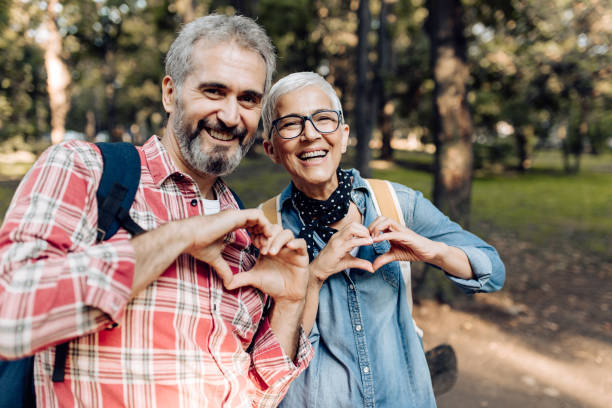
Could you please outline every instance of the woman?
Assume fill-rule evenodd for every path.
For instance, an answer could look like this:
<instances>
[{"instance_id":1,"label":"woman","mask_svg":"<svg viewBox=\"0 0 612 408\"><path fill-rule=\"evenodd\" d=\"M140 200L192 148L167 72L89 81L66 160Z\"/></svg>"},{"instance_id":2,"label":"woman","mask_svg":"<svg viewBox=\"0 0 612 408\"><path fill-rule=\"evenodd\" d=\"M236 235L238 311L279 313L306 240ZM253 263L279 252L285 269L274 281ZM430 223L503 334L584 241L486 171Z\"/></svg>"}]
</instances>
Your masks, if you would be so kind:
<instances>
[{"instance_id":1,"label":"woman","mask_svg":"<svg viewBox=\"0 0 612 408\"><path fill-rule=\"evenodd\" d=\"M407 227L377 214L365 182L356 170L339 169L340 160L347 147L349 127L343 120L341 104L333 88L316 73L302 72L284 77L273 86L263 109L264 147L270 158L289 172L292 182L280 195L279 206L283 226L306 240L311 261L310 268L311 279L303 321L304 327L315 350L315 356L307 370L294 381L281 407L435 407L435 401L422 345L413 325L398 261L424 261L441 268L451 280L467 292L488 292L500 289L505 279L505 269L495 249L447 218L419 193L405 186L392 183Z\"/></svg>"}]
</instances>

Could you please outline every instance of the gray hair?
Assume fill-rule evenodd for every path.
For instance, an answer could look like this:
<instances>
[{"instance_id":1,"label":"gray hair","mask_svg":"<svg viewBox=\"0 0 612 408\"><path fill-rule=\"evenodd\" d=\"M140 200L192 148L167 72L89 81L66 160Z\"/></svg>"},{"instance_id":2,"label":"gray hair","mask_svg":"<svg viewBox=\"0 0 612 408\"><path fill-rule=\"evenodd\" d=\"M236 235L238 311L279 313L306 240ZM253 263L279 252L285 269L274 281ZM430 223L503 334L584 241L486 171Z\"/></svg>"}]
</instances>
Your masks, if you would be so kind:
<instances>
[{"instance_id":1,"label":"gray hair","mask_svg":"<svg viewBox=\"0 0 612 408\"><path fill-rule=\"evenodd\" d=\"M211 14L199 18L185 25L171 45L165 60L165 73L173 79L175 86L179 91L187 75L191 72L191 57L194 44L202 39L211 45L227 42L233 42L246 49L259 53L265 62L266 66L266 79L264 91L269 89L276 64L276 57L274 47L264 30L250 18L238 15L230 16L218 14Z\"/></svg>"},{"instance_id":2,"label":"gray hair","mask_svg":"<svg viewBox=\"0 0 612 408\"><path fill-rule=\"evenodd\" d=\"M333 109L340 111L341 120L343 121L342 106L338 96L331 84L318 74L313 72L298 72L286 76L276 82L272 87L268 96L264 102L262 113L263 131L264 138L268 138L276 113L276 105L280 97L286 94L299 89L310 86L316 86L328 96L332 105Z\"/></svg>"}]
</instances>

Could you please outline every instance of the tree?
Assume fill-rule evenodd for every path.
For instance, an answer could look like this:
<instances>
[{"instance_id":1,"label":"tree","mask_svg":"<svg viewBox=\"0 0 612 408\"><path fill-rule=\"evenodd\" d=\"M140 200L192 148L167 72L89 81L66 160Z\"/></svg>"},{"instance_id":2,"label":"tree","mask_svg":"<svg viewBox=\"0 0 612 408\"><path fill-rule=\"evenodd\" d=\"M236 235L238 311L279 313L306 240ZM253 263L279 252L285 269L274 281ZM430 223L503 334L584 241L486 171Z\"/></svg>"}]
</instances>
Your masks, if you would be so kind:
<instances>
[{"instance_id":1,"label":"tree","mask_svg":"<svg viewBox=\"0 0 612 408\"><path fill-rule=\"evenodd\" d=\"M360 0L358 12L359 17L357 55L357 77L355 103L355 119L357 139L357 144L356 167L360 172L363 177L370 177L371 170L369 165L371 156L369 144L371 137L371 117L370 113L372 107L370 103L371 97L368 76L370 70L369 55L369 41L368 36L370 29L370 22L371 18L369 4L369 0Z\"/></svg>"},{"instance_id":2,"label":"tree","mask_svg":"<svg viewBox=\"0 0 612 408\"><path fill-rule=\"evenodd\" d=\"M435 159L434 204L452 219L467 227L469 220L473 160L472 143L472 122L467 100L467 88L469 72L466 60L466 41L463 33L462 6L460 0L429 0L428 5L429 15L427 27L431 43L431 68L435 83L433 113L434 111L433 135L436 148Z\"/></svg>"},{"instance_id":3,"label":"tree","mask_svg":"<svg viewBox=\"0 0 612 408\"><path fill-rule=\"evenodd\" d=\"M69 88L71 81L71 75L62 58L62 38L59 32L57 22L58 12L62 7L58 0L49 0L47 8L47 19L46 23L47 35L47 39L45 45L45 65L47 73L47 84L50 103L51 119L51 140L54 144L62 141L64 137L65 131L66 117L70 108L70 99Z\"/></svg>"},{"instance_id":4,"label":"tree","mask_svg":"<svg viewBox=\"0 0 612 408\"><path fill-rule=\"evenodd\" d=\"M375 105L377 113L377 122L380 128L382 144L380 154L380 158L384 160L391 160L393 155L391 144L393 133L392 115L394 110L390 95L390 91L392 47L392 42L389 24L389 19L392 14L392 4L387 0L382 0L379 15L378 46L378 57L374 85Z\"/></svg>"}]
</instances>

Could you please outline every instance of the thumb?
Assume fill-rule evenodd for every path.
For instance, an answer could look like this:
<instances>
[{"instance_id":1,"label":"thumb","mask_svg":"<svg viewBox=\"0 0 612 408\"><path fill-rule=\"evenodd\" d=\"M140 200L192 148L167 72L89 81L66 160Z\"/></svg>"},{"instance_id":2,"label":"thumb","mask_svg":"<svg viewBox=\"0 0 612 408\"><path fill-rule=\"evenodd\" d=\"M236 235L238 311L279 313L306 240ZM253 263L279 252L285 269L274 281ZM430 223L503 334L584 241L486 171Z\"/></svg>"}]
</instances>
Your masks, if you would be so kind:
<instances>
[{"instance_id":1,"label":"thumb","mask_svg":"<svg viewBox=\"0 0 612 408\"><path fill-rule=\"evenodd\" d=\"M387 264L396 260L394 255L390 252L387 252L377 257L372 264L374 270L378 270L381 267Z\"/></svg>"},{"instance_id":2,"label":"thumb","mask_svg":"<svg viewBox=\"0 0 612 408\"><path fill-rule=\"evenodd\" d=\"M214 269L217 275L223 282L225 288L229 289L234 277L234 275L232 271L227 263L221 256L211 261L209 261L209 265Z\"/></svg>"},{"instance_id":3,"label":"thumb","mask_svg":"<svg viewBox=\"0 0 612 408\"><path fill-rule=\"evenodd\" d=\"M246 286L252 286L257 288L261 290L262 283L261 278L255 271L251 270L250 271L242 272L232 276L232 279L226 287L228 290L232 290L238 288Z\"/></svg>"}]
</instances>

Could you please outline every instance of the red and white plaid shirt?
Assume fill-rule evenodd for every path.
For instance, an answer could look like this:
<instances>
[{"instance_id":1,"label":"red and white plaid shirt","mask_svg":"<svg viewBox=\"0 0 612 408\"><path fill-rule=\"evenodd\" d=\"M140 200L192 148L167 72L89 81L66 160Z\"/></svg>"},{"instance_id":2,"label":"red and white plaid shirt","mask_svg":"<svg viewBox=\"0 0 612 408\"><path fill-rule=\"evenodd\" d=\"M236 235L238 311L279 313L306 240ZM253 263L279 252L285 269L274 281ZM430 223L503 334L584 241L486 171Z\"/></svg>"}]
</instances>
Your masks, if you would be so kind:
<instances>
[{"instance_id":1,"label":"red and white plaid shirt","mask_svg":"<svg viewBox=\"0 0 612 408\"><path fill-rule=\"evenodd\" d=\"M266 296L252 287L226 291L212 268L184 253L153 283L132 300L129 296L134 272L134 255L128 233L122 229L107 242L95 243L97 219L96 191L102 174L102 159L96 146L83 142L68 142L48 149L23 179L6 214L0 233L0 357L13 358L36 353L35 376L38 407L221 407L277 406L290 383L305 367L313 356L312 347L302 332L294 362L284 353L263 312ZM139 225L150 230L170 221L203 214L203 198L190 176L180 173L155 135L141 149L141 181L130 214ZM251 268L256 260L245 250L251 243L245 230L238 230L223 254L234 273ZM64 383L53 383L51 379L55 354L54 345L71 339ZM238 208L228 188L220 179L213 187L223 210Z\"/></svg>"}]
</instances>

